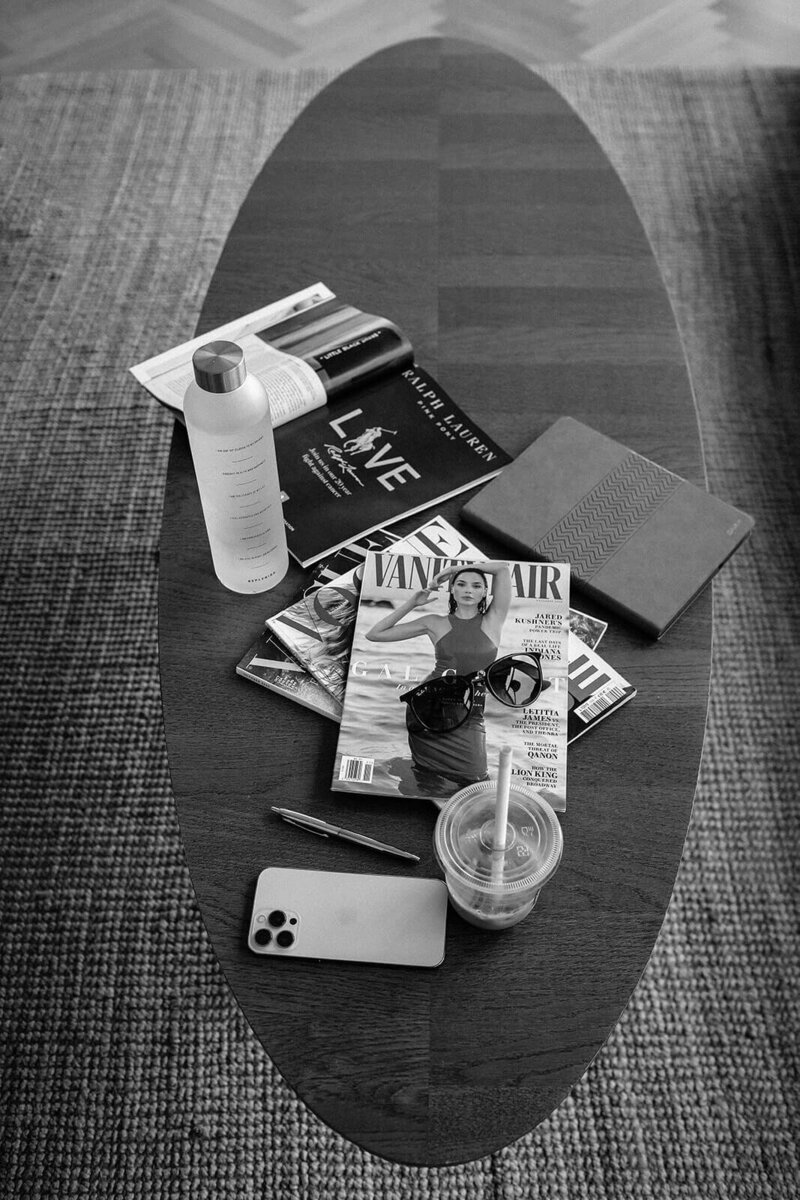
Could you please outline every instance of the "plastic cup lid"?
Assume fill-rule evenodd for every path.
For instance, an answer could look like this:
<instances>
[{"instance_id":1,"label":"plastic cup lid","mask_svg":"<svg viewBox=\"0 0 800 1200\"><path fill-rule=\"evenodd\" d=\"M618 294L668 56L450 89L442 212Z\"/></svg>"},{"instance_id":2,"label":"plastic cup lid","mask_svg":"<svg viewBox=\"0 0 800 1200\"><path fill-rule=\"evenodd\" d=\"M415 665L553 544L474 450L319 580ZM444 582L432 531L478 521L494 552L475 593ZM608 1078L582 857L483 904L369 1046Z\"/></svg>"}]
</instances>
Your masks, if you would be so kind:
<instances>
[{"instance_id":1,"label":"plastic cup lid","mask_svg":"<svg viewBox=\"0 0 800 1200\"><path fill-rule=\"evenodd\" d=\"M496 851L494 844L496 781L486 781L462 790L452 797L440 812L434 834L434 847L440 862L450 875L467 885L485 892L537 891L554 873L560 861L563 849L563 836L558 819L550 804L531 790L512 784L509 799L505 848Z\"/></svg>"}]
</instances>

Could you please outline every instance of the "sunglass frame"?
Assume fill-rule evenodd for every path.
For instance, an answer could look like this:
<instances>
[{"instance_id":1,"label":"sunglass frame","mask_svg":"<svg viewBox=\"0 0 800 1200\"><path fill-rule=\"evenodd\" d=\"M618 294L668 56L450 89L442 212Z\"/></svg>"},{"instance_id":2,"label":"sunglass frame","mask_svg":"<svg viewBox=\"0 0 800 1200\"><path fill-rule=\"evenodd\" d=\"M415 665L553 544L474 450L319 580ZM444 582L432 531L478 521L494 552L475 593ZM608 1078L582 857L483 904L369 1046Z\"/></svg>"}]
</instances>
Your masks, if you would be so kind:
<instances>
[{"instance_id":1,"label":"sunglass frame","mask_svg":"<svg viewBox=\"0 0 800 1200\"><path fill-rule=\"evenodd\" d=\"M437 735L443 735L454 731L466 723L472 713L475 697L475 682L482 681L495 699L505 707L514 708L525 708L535 703L546 686L541 666L541 655L535 651L527 651L519 653L506 655L492 663L488 668L465 675L443 675L436 678L427 680L400 696L400 700L407 703L414 717L425 731ZM459 683L468 688L469 692L465 715L458 723L451 725L446 729L439 729L431 725L421 717L414 704L414 698L440 682L453 685ZM522 657L535 660L539 677L532 696L521 704L511 704L496 692L491 682L490 673L495 669Z\"/></svg>"}]
</instances>

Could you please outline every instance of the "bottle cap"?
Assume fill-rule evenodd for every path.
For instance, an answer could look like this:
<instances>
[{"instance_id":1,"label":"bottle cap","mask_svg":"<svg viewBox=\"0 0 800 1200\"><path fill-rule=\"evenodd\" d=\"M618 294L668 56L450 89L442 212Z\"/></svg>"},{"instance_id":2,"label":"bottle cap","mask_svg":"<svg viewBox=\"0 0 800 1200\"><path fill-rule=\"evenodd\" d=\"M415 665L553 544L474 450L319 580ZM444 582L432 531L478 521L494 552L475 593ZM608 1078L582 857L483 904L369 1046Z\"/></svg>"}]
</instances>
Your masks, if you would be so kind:
<instances>
[{"instance_id":1,"label":"bottle cap","mask_svg":"<svg viewBox=\"0 0 800 1200\"><path fill-rule=\"evenodd\" d=\"M192 359L195 379L199 387L211 393L226 393L234 390L244 383L246 376L246 368L244 354L240 346L230 341L215 341L199 347L194 353Z\"/></svg>"}]
</instances>

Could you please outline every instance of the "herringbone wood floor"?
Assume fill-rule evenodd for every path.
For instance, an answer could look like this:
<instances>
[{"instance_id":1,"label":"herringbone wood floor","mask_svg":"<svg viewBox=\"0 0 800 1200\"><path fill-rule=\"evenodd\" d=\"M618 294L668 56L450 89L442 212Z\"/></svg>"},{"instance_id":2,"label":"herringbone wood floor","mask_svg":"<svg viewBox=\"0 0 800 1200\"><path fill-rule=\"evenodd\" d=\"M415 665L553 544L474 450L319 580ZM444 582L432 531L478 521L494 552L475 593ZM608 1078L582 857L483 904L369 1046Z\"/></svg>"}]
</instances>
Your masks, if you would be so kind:
<instances>
[{"instance_id":1,"label":"herringbone wood floor","mask_svg":"<svg viewBox=\"0 0 800 1200\"><path fill-rule=\"evenodd\" d=\"M796 0L399 0L211 0L5 0L0 39L0 73L11 74L38 71L156 67L348 66L370 53L404 39L441 34L466 37L509 52L527 62L582 61L615 66L800 65L800 3Z\"/></svg>"}]
</instances>

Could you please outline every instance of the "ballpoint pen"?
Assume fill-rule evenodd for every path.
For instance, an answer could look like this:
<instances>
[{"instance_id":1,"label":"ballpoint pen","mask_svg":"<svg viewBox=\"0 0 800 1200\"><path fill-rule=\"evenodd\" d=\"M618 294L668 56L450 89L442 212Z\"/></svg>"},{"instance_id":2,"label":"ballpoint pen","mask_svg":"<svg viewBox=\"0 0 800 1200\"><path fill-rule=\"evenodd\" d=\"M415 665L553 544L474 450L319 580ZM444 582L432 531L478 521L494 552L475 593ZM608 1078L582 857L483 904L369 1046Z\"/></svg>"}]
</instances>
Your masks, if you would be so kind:
<instances>
[{"instance_id":1,"label":"ballpoint pen","mask_svg":"<svg viewBox=\"0 0 800 1200\"><path fill-rule=\"evenodd\" d=\"M288 809L271 806L271 810L288 823L324 837L337 837L382 852L415 862L421 861L419 856L382 842L362 834L346 830L315 817Z\"/></svg>"}]
</instances>

